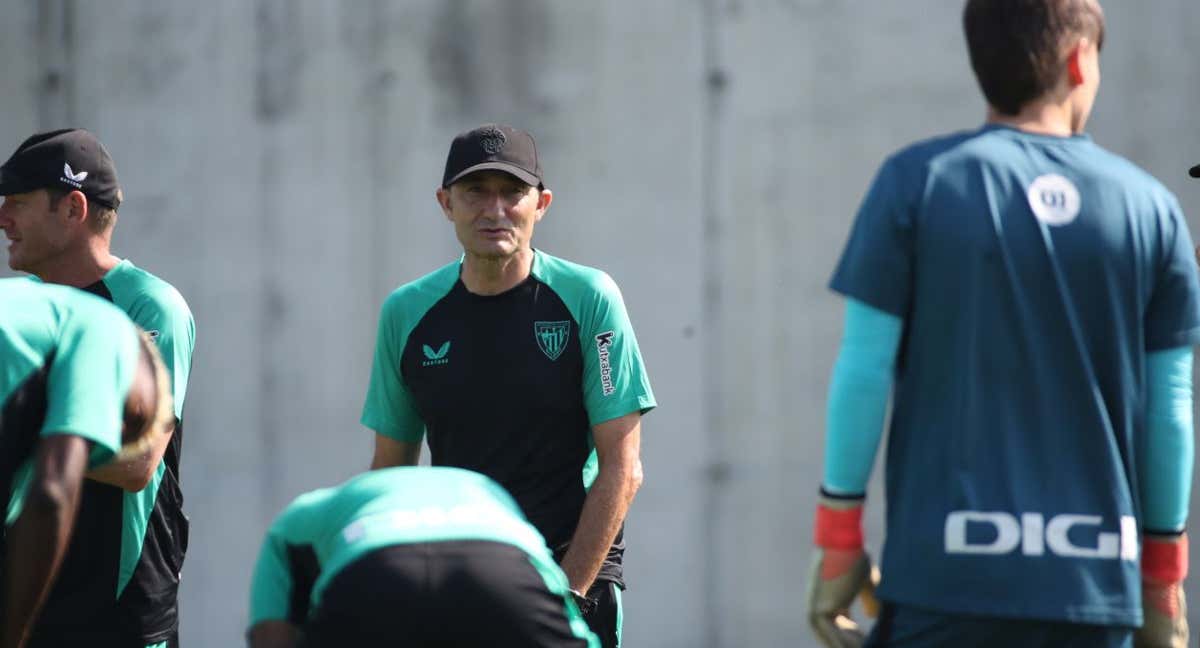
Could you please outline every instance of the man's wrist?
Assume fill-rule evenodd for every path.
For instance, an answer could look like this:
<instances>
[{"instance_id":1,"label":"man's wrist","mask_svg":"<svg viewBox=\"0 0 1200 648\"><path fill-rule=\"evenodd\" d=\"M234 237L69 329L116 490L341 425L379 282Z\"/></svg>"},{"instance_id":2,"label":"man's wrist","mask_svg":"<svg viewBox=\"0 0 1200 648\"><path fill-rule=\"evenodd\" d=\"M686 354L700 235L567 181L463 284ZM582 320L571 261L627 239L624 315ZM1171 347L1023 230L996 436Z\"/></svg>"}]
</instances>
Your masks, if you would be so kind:
<instances>
[{"instance_id":1,"label":"man's wrist","mask_svg":"<svg viewBox=\"0 0 1200 648\"><path fill-rule=\"evenodd\" d=\"M597 604L597 601L588 597L574 588L569 590L576 605L582 614L588 615L593 611Z\"/></svg>"},{"instance_id":2,"label":"man's wrist","mask_svg":"<svg viewBox=\"0 0 1200 648\"><path fill-rule=\"evenodd\" d=\"M1188 541L1186 533L1165 535L1145 534L1142 539L1142 575L1148 580L1159 583L1177 583L1186 578L1188 570Z\"/></svg>"},{"instance_id":3,"label":"man's wrist","mask_svg":"<svg viewBox=\"0 0 1200 648\"><path fill-rule=\"evenodd\" d=\"M830 493L822 489L818 500L814 530L814 541L817 546L825 549L856 550L862 549L864 542L862 523L863 506L866 498L862 495L839 495Z\"/></svg>"}]
</instances>

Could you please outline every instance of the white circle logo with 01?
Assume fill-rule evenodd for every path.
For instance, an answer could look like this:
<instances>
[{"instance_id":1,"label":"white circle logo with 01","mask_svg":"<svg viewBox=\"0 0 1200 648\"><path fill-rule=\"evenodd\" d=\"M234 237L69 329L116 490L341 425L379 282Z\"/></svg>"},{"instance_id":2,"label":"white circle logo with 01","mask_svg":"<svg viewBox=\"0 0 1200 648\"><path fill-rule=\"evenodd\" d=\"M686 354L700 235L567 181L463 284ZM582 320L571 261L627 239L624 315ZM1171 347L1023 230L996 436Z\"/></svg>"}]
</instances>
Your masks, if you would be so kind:
<instances>
[{"instance_id":1,"label":"white circle logo with 01","mask_svg":"<svg viewBox=\"0 0 1200 648\"><path fill-rule=\"evenodd\" d=\"M1028 188L1027 197L1030 206L1038 220L1051 226L1062 226L1073 222L1078 215L1080 208L1080 195L1076 187L1069 179L1057 174L1046 174L1035 179Z\"/></svg>"}]
</instances>

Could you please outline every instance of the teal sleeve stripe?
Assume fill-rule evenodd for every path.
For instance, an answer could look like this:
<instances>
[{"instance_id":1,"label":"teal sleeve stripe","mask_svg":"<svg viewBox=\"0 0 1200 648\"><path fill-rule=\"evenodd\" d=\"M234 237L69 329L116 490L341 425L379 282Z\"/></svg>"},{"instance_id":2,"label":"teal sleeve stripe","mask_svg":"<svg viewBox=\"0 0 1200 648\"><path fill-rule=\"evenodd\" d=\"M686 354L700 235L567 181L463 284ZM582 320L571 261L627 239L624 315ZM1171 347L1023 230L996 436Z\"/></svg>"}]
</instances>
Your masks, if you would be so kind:
<instances>
[{"instance_id":1,"label":"teal sleeve stripe","mask_svg":"<svg viewBox=\"0 0 1200 648\"><path fill-rule=\"evenodd\" d=\"M269 531L261 549L252 576L250 596L249 628L262 621L277 620L286 621L289 616L289 601L293 585L290 570L287 568L284 543Z\"/></svg>"},{"instance_id":2,"label":"teal sleeve stripe","mask_svg":"<svg viewBox=\"0 0 1200 648\"><path fill-rule=\"evenodd\" d=\"M158 492L166 470L166 462L160 460L151 481L141 492L123 492L123 513L120 561L118 571L116 597L120 597L130 581L140 561L150 520Z\"/></svg>"},{"instance_id":3,"label":"teal sleeve stripe","mask_svg":"<svg viewBox=\"0 0 1200 648\"><path fill-rule=\"evenodd\" d=\"M424 277L400 287L385 300L381 312L371 375L360 421L363 425L379 434L400 441L414 443L421 441L424 435L424 424L420 417L412 396L402 376L401 359L412 332L429 311L450 292L458 281L460 261L455 261Z\"/></svg>"},{"instance_id":4,"label":"teal sleeve stripe","mask_svg":"<svg viewBox=\"0 0 1200 648\"><path fill-rule=\"evenodd\" d=\"M135 328L125 314L110 304L98 299L89 298L76 304L70 320L64 327L58 339L56 355L48 375L49 400L41 434L69 434L82 437L94 443L91 466L106 461L120 450L122 412L133 381L140 351Z\"/></svg>"},{"instance_id":5,"label":"teal sleeve stripe","mask_svg":"<svg viewBox=\"0 0 1200 648\"><path fill-rule=\"evenodd\" d=\"M834 494L864 494L881 437L893 376L893 371L904 322L898 317L850 298L847 303L843 339L833 372L827 405L827 424L824 489Z\"/></svg>"},{"instance_id":6,"label":"teal sleeve stripe","mask_svg":"<svg viewBox=\"0 0 1200 648\"><path fill-rule=\"evenodd\" d=\"M104 277L104 283L109 289L114 303L144 330L153 336L163 359L172 377L172 387L176 418L181 420L195 342L195 326L193 314L182 295L170 284L126 260L122 261Z\"/></svg>"},{"instance_id":7,"label":"teal sleeve stripe","mask_svg":"<svg viewBox=\"0 0 1200 648\"><path fill-rule=\"evenodd\" d=\"M1180 531L1184 529L1188 511L1194 459L1192 373L1194 354L1189 346L1149 353L1147 357L1147 420L1139 454L1138 470L1143 514L1143 527L1159 531Z\"/></svg>"},{"instance_id":8,"label":"teal sleeve stripe","mask_svg":"<svg viewBox=\"0 0 1200 648\"><path fill-rule=\"evenodd\" d=\"M557 294L575 320L583 358L582 386L584 405L592 426L637 411L644 414L656 406L645 365L621 292L612 278L600 270L569 262L535 250L532 274Z\"/></svg>"}]
</instances>

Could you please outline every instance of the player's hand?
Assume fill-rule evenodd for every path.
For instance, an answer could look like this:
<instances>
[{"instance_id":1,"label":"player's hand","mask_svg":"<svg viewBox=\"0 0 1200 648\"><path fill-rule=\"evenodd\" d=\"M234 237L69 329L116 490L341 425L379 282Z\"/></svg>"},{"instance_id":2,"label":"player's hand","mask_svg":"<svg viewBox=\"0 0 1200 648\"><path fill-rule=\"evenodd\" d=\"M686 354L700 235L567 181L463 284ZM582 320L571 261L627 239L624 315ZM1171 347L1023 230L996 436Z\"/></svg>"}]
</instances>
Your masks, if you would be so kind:
<instances>
[{"instance_id":1,"label":"player's hand","mask_svg":"<svg viewBox=\"0 0 1200 648\"><path fill-rule=\"evenodd\" d=\"M854 550L824 549L817 547L814 554L810 571L807 599L809 623L814 633L824 646L831 648L859 648L865 639L865 633L849 615L849 608L860 592L872 589L871 566L869 558L862 549Z\"/></svg>"},{"instance_id":2,"label":"player's hand","mask_svg":"<svg viewBox=\"0 0 1200 648\"><path fill-rule=\"evenodd\" d=\"M849 607L860 593L864 593L864 607L870 614L878 611L874 604L872 568L869 558L863 549L861 525L863 498L835 498L822 495L817 508L816 533L816 545L812 562L806 599L809 623L814 633L823 645L829 648L858 648L864 642L865 634L849 615Z\"/></svg>"},{"instance_id":3,"label":"player's hand","mask_svg":"<svg viewBox=\"0 0 1200 648\"><path fill-rule=\"evenodd\" d=\"M1163 536L1147 535L1143 537L1142 568L1143 625L1135 635L1135 647L1140 648L1186 648L1189 636L1189 630L1186 617L1186 604L1182 583L1187 571L1187 538L1185 533L1178 536Z\"/></svg>"}]
</instances>

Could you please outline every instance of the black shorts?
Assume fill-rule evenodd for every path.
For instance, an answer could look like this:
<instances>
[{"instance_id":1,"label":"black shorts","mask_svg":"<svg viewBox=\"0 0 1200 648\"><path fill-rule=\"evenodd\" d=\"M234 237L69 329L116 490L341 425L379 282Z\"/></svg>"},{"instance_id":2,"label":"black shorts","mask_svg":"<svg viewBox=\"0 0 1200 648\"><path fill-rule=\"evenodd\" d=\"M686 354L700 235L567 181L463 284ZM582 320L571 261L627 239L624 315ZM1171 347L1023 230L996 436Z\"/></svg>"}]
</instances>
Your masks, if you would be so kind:
<instances>
[{"instance_id":1,"label":"black shorts","mask_svg":"<svg viewBox=\"0 0 1200 648\"><path fill-rule=\"evenodd\" d=\"M982 648L1009 648L1017 646L1024 648L1133 648L1133 628L1102 626L1063 622L950 614L903 605L885 603L879 617L865 643L867 648L931 648L945 646L966 646Z\"/></svg>"},{"instance_id":2,"label":"black shorts","mask_svg":"<svg viewBox=\"0 0 1200 648\"><path fill-rule=\"evenodd\" d=\"M621 644L623 619L622 590L618 584L605 580L596 580L586 595L592 602L584 612L584 618L592 632L596 634L600 642L600 648L620 648Z\"/></svg>"},{"instance_id":3,"label":"black shorts","mask_svg":"<svg viewBox=\"0 0 1200 648\"><path fill-rule=\"evenodd\" d=\"M566 595L551 591L524 551L508 544L486 541L449 541L388 546L363 555L334 576L322 593L320 603L305 626L302 646L309 648L361 645L378 646L477 646L584 647L589 644L571 628L567 615Z\"/></svg>"}]
</instances>

